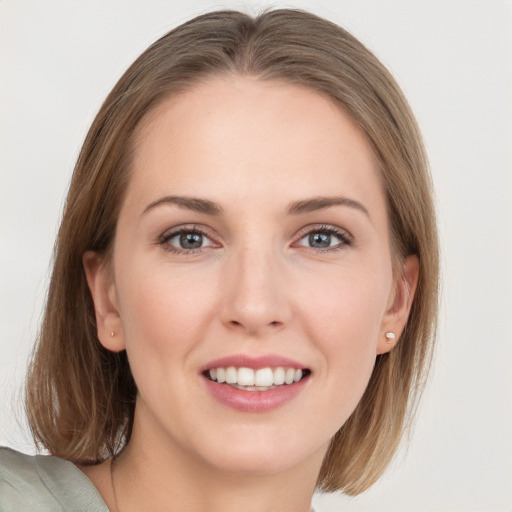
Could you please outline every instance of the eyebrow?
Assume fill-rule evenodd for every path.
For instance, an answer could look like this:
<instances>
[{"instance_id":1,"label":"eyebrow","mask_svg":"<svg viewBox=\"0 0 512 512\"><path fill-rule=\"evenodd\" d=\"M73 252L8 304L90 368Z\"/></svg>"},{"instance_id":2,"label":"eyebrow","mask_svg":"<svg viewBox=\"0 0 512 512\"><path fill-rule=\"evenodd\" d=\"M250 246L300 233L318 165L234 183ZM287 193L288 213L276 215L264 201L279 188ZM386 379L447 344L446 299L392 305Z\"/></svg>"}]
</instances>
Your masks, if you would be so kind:
<instances>
[{"instance_id":1,"label":"eyebrow","mask_svg":"<svg viewBox=\"0 0 512 512\"><path fill-rule=\"evenodd\" d=\"M214 202L204 199L179 196L165 196L151 203L144 209L143 214L156 207L165 204L173 204L181 208L187 209L209 215L217 216L222 214L223 212L222 208Z\"/></svg>"},{"instance_id":2,"label":"eyebrow","mask_svg":"<svg viewBox=\"0 0 512 512\"><path fill-rule=\"evenodd\" d=\"M317 197L305 200L301 200L290 203L286 211L287 215L299 215L329 208L335 206L347 206L358 210L362 212L370 218L369 212L362 203L349 198L337 196L331 197ZM166 204L173 204L181 208L187 209L208 215L217 216L224 214L221 206L209 200L182 196L166 196L156 200L151 203L144 209L143 214L156 207Z\"/></svg>"},{"instance_id":3,"label":"eyebrow","mask_svg":"<svg viewBox=\"0 0 512 512\"><path fill-rule=\"evenodd\" d=\"M312 212L328 208L334 206L347 206L358 210L364 213L370 219L370 215L366 207L361 203L355 200L345 197L336 196L332 197L317 197L310 199L293 202L289 206L287 210L287 215L298 215Z\"/></svg>"}]
</instances>

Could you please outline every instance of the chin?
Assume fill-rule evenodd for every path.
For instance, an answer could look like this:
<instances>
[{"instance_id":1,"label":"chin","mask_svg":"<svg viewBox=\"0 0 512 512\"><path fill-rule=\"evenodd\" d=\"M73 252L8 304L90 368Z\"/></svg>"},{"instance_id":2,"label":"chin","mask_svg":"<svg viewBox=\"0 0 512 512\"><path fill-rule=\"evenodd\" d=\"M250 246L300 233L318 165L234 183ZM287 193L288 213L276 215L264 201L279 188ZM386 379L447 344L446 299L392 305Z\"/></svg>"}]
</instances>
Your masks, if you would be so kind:
<instances>
[{"instance_id":1,"label":"chin","mask_svg":"<svg viewBox=\"0 0 512 512\"><path fill-rule=\"evenodd\" d=\"M237 451L228 450L224 451L221 459L215 461L215 468L224 473L235 474L241 476L259 476L270 475L287 472L301 465L305 459L296 456L296 454L282 453L275 451L263 453L254 453L250 452L240 453Z\"/></svg>"},{"instance_id":2,"label":"chin","mask_svg":"<svg viewBox=\"0 0 512 512\"><path fill-rule=\"evenodd\" d=\"M289 471L304 465L310 466L313 461L318 464L318 470L328 447L330 439L315 442L291 430L289 426L286 431L276 432L264 432L271 429L263 429L264 433L260 427L252 432L247 431L248 429L241 429L236 433L229 433L219 436L223 441L213 440L208 446L204 446L203 457L207 460L208 464L223 472L246 476L269 475Z\"/></svg>"}]
</instances>

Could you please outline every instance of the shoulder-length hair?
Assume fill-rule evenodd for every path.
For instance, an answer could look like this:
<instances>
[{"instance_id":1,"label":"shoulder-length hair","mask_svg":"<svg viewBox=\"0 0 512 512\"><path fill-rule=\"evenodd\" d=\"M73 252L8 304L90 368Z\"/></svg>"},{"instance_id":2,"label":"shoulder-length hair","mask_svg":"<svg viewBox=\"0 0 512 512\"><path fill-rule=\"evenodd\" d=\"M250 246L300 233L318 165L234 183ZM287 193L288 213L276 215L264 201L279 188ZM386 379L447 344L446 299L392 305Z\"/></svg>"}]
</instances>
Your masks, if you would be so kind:
<instances>
[{"instance_id":1,"label":"shoulder-length hair","mask_svg":"<svg viewBox=\"0 0 512 512\"><path fill-rule=\"evenodd\" d=\"M130 151L134 143L134 131L143 117L167 97L211 76L250 75L262 80L278 80L307 87L333 98L356 122L369 141L378 161L387 204L395 273L399 272L404 258L412 254L419 256L419 281L407 325L397 346L389 353L379 355L366 392L350 418L334 436L319 475L318 486L323 491L342 490L350 495L362 492L379 477L391 459L412 416L430 364L435 333L438 297L438 244L430 174L419 130L402 92L384 66L358 40L337 25L309 13L293 10L272 10L253 18L240 12L222 11L202 15L176 28L155 42L130 66L104 102L87 135L73 174L54 253L54 266L41 330L29 371L26 392L27 413L35 441L55 455L80 463L97 463L118 452L130 439L137 391L125 353L114 353L104 349L98 340L93 304L82 264L83 252L91 249L109 258L116 230L116 224L130 172Z\"/></svg>"}]
</instances>

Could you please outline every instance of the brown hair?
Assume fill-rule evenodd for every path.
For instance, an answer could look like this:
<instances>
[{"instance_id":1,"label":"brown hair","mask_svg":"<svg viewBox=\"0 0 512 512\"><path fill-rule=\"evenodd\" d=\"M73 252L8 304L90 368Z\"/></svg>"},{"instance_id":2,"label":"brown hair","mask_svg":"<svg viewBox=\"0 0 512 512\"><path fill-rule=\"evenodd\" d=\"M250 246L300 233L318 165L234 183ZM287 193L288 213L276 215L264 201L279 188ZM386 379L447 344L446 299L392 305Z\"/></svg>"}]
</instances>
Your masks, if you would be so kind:
<instances>
[{"instance_id":1,"label":"brown hair","mask_svg":"<svg viewBox=\"0 0 512 512\"><path fill-rule=\"evenodd\" d=\"M81 258L87 249L108 256L114 239L119 210L129 176L130 153L134 131L141 119L163 99L210 75L242 74L299 84L327 95L340 103L365 133L380 165L388 208L395 270L407 255L417 254L420 266L419 281L409 319L398 345L389 353L378 356L367 390L355 411L333 438L318 479L319 488L326 491L342 490L352 495L363 491L381 475L394 453L416 405L431 359L437 311L438 275L438 246L430 177L421 138L412 113L397 84L376 57L349 33L332 23L308 13L292 10L273 10L254 18L236 11L223 11L202 15L174 29L149 47L129 68L110 93L91 126L75 168L55 248L53 270L43 324L28 375L26 399L28 416L35 440L53 454L77 462L96 463L117 452L130 438L137 390L124 352L114 353L104 349L97 339L95 316Z\"/></svg>"}]
</instances>

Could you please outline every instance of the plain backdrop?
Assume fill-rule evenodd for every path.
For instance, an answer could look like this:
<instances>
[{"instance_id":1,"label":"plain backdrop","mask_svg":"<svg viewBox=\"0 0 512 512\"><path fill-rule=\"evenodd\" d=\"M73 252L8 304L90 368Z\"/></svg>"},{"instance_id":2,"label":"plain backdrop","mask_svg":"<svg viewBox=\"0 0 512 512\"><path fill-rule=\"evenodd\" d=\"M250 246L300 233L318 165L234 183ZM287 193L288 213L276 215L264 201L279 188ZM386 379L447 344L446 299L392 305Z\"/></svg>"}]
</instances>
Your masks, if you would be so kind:
<instances>
[{"instance_id":1,"label":"plain backdrop","mask_svg":"<svg viewBox=\"0 0 512 512\"><path fill-rule=\"evenodd\" d=\"M26 361L37 330L45 295L53 242L68 182L83 138L104 97L134 58L159 36L190 17L215 8L238 8L253 14L268 6L305 8L332 20L353 32L390 68L408 97L422 129L430 157L436 189L442 245L443 281L439 342L435 365L412 440L406 443L385 475L371 490L354 499L341 496L321 496L316 500L322 512L346 511L403 512L511 512L512 502L512 208L512 2L503 0L339 0L280 2L113 0L0 0L0 443L33 453L34 449L24 423L20 396Z\"/></svg>"}]
</instances>

